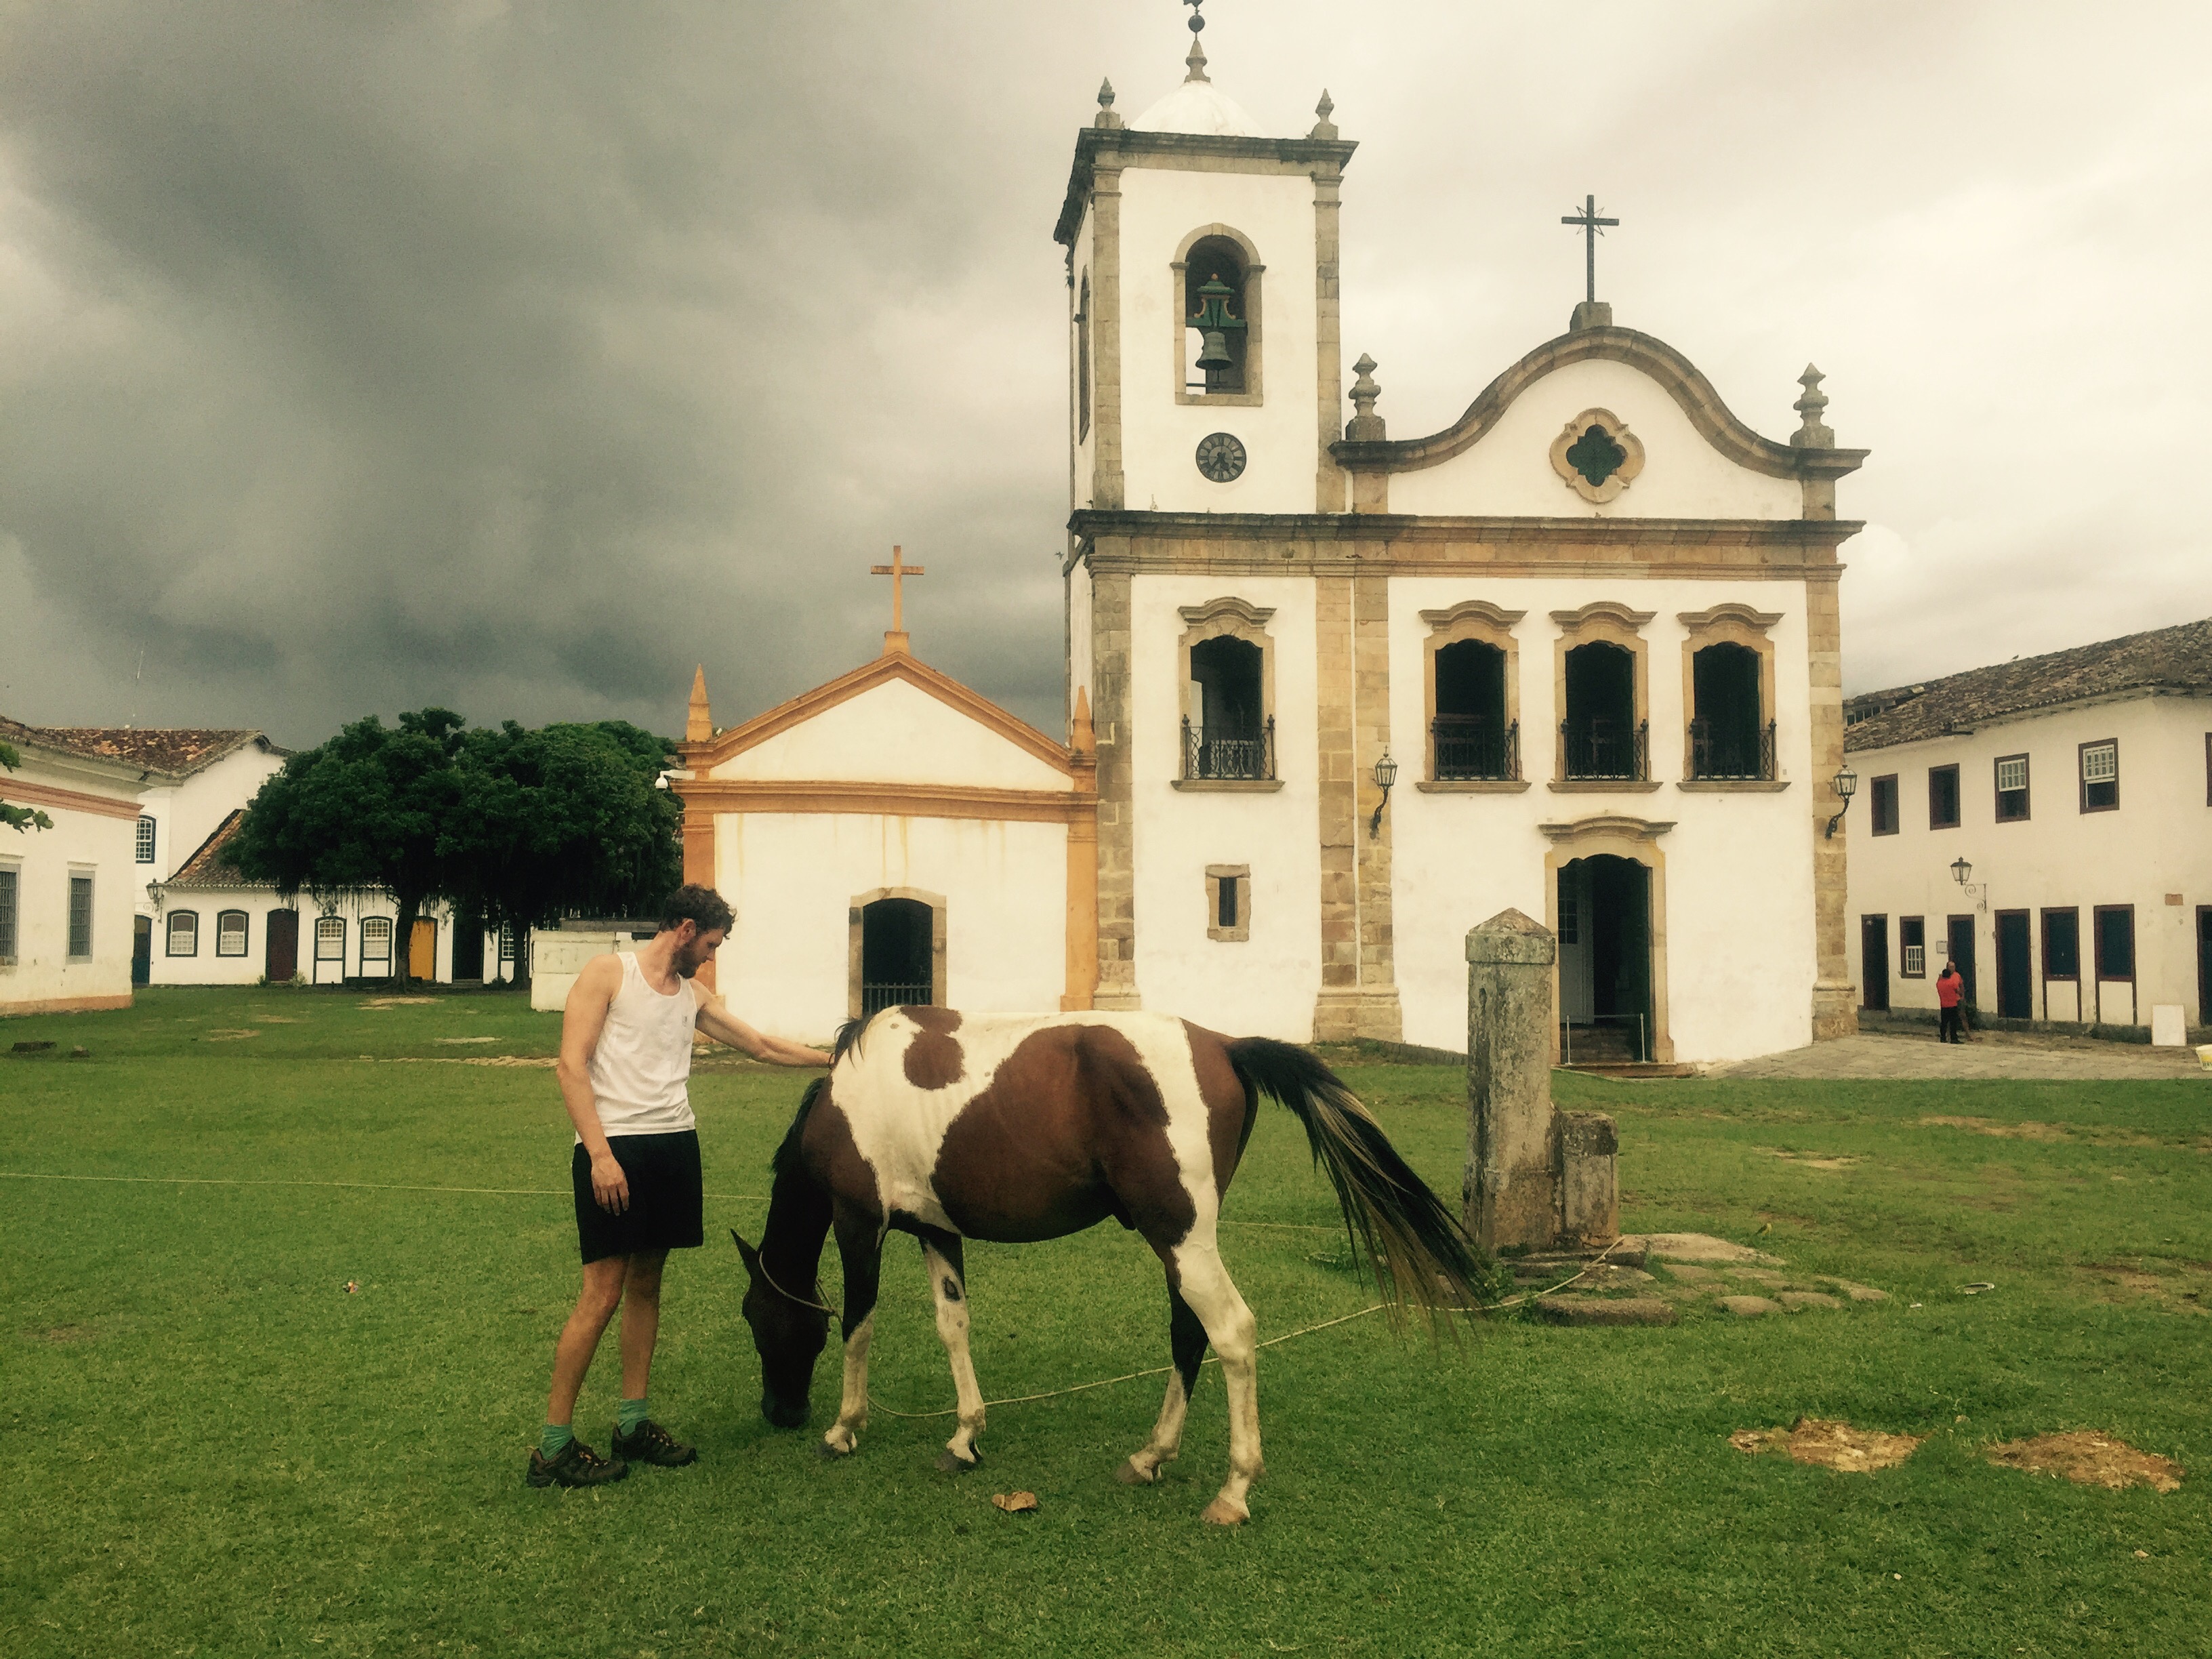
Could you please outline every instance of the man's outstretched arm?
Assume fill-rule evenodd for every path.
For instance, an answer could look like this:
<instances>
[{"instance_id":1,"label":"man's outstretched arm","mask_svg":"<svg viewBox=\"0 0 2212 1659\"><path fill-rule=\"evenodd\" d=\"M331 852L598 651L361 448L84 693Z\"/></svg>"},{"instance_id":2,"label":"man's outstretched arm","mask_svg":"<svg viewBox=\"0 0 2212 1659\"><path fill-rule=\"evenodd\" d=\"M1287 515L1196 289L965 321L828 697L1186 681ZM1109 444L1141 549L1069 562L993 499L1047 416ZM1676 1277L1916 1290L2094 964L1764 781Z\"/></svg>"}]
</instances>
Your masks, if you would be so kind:
<instances>
[{"instance_id":1,"label":"man's outstretched arm","mask_svg":"<svg viewBox=\"0 0 2212 1659\"><path fill-rule=\"evenodd\" d=\"M826 1052L762 1033L730 1012L726 1004L701 988L694 988L700 1000L697 1018L698 1027L715 1040L765 1062L785 1066L828 1067L832 1057Z\"/></svg>"}]
</instances>

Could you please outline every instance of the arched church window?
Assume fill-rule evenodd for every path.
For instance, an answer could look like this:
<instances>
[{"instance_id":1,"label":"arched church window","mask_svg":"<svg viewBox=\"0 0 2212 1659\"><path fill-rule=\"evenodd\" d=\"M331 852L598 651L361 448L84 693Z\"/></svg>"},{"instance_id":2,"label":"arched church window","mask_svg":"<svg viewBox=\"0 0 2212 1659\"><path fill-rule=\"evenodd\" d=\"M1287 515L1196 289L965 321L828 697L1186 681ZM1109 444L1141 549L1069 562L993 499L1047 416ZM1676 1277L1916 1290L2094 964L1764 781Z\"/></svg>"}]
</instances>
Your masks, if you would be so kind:
<instances>
[{"instance_id":1,"label":"arched church window","mask_svg":"<svg viewBox=\"0 0 2212 1659\"><path fill-rule=\"evenodd\" d=\"M1772 726L1763 717L1760 654L1742 644L1723 641L1694 652L1692 659L1693 713L1691 727L1691 777L1702 780L1765 780L1773 776Z\"/></svg>"},{"instance_id":2,"label":"arched church window","mask_svg":"<svg viewBox=\"0 0 2212 1659\"><path fill-rule=\"evenodd\" d=\"M1604 641L1594 641L1570 649L1565 654L1565 775L1568 779L1639 780L1645 776L1645 732L1636 718L1635 654L1625 647Z\"/></svg>"},{"instance_id":3,"label":"arched church window","mask_svg":"<svg viewBox=\"0 0 2212 1659\"><path fill-rule=\"evenodd\" d=\"M1715 787L1771 785L1778 781L1774 645L1768 633L1781 614L1760 612L1740 601L1729 599L1703 611L1680 614L1684 627L1685 781Z\"/></svg>"},{"instance_id":4,"label":"arched church window","mask_svg":"<svg viewBox=\"0 0 2212 1659\"><path fill-rule=\"evenodd\" d=\"M1091 316L1091 280L1087 270L1083 273L1079 286L1076 326L1078 442L1086 440L1091 424L1092 382Z\"/></svg>"},{"instance_id":5,"label":"arched church window","mask_svg":"<svg viewBox=\"0 0 2212 1659\"><path fill-rule=\"evenodd\" d=\"M1188 236L1170 270L1180 307L1173 319L1176 331L1176 398L1183 404L1221 400L1256 406L1261 401L1261 279L1264 269L1249 240L1229 226L1216 224L1200 228Z\"/></svg>"},{"instance_id":6,"label":"arched church window","mask_svg":"<svg viewBox=\"0 0 2212 1659\"><path fill-rule=\"evenodd\" d=\"M1435 654L1436 706L1433 726L1435 777L1440 781L1503 780L1517 776L1517 752L1507 713L1505 651L1480 640L1462 640L1440 647Z\"/></svg>"},{"instance_id":7,"label":"arched church window","mask_svg":"<svg viewBox=\"0 0 2212 1659\"><path fill-rule=\"evenodd\" d=\"M890 1006L946 1006L946 902L943 896L915 889L884 888L855 896L848 908L848 1015L861 1018Z\"/></svg>"},{"instance_id":8,"label":"arched church window","mask_svg":"<svg viewBox=\"0 0 2212 1659\"><path fill-rule=\"evenodd\" d=\"M1267 629L1274 611L1225 596L1201 605L1180 608L1188 627L1180 646L1183 684L1179 787L1197 783L1273 785L1275 776L1273 695L1273 640Z\"/></svg>"}]
</instances>

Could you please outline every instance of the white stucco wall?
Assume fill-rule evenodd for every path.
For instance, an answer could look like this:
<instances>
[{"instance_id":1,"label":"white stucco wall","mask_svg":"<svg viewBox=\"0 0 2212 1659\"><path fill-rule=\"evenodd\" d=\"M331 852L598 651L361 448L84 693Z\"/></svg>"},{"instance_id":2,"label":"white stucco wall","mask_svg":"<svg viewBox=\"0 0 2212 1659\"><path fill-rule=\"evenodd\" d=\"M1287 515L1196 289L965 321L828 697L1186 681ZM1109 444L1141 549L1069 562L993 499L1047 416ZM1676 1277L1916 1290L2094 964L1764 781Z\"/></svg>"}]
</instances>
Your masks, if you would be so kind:
<instances>
[{"instance_id":1,"label":"white stucco wall","mask_svg":"<svg viewBox=\"0 0 2212 1659\"><path fill-rule=\"evenodd\" d=\"M1130 167L1121 172L1120 227L1121 315L1121 424L1126 507L1132 510L1310 513L1316 508L1316 331L1315 187L1310 178ZM1182 303L1171 266L1186 236L1217 222L1238 230L1256 249L1261 273L1261 405L1183 404L1175 396L1183 374ZM1217 484L1199 473L1194 457L1199 441L1217 430L1230 433L1243 443L1249 463L1237 480ZM1078 505L1089 505L1090 476L1086 460L1078 479Z\"/></svg>"},{"instance_id":2,"label":"white stucco wall","mask_svg":"<svg viewBox=\"0 0 2212 1659\"><path fill-rule=\"evenodd\" d=\"M850 906L857 896L884 888L921 889L946 901L946 1002L968 1012L1057 1011L1066 982L1066 830L1061 824L830 813L725 813L716 817L716 887L736 911L736 924L717 958L717 986L734 1012L765 1030L795 1040L822 1042L848 1017Z\"/></svg>"},{"instance_id":3,"label":"white stucco wall","mask_svg":"<svg viewBox=\"0 0 2212 1659\"><path fill-rule=\"evenodd\" d=\"M141 884L137 908L141 914L153 914L143 883L166 880L213 834L230 811L248 806L265 780L282 769L283 758L251 742L179 781L151 783L141 795L141 812L156 823L154 862L138 866Z\"/></svg>"},{"instance_id":4,"label":"white stucco wall","mask_svg":"<svg viewBox=\"0 0 2212 1659\"><path fill-rule=\"evenodd\" d=\"M272 913L295 908L266 887L191 887L166 888L158 911L149 908L153 921L149 983L155 985L258 984L266 974L269 920ZM302 894L295 902L300 914L297 970L312 983L332 983L363 976L362 921L378 916L395 921L394 957L390 970L381 963L372 965L378 977L397 969L399 952L396 905L385 895L368 895L337 900L335 914L346 923L343 962L322 963L319 976L314 958L313 929L322 913L313 896ZM434 981L446 983L453 981L453 917L447 906L434 903L421 914L437 927ZM218 956L219 915L231 910L243 911L247 917L246 949L243 957ZM171 916L180 910L198 915L196 948L190 954L171 954ZM484 933L483 983L512 975L501 973L496 933Z\"/></svg>"},{"instance_id":5,"label":"white stucco wall","mask_svg":"<svg viewBox=\"0 0 2212 1659\"><path fill-rule=\"evenodd\" d=\"M53 823L46 830L0 830L0 868L14 871L17 885L17 943L13 964L0 963L0 1013L88 999L129 999L131 988L136 817L113 817L64 805L39 803ZM6 788L10 781L62 789L120 802L136 803L139 791L117 768L50 764L40 753L25 749L21 768L0 774L0 799L21 800ZM92 956L88 961L71 961L67 952L70 880L78 874L93 878Z\"/></svg>"},{"instance_id":6,"label":"white stucco wall","mask_svg":"<svg viewBox=\"0 0 2212 1659\"><path fill-rule=\"evenodd\" d=\"M1852 749L1848 757L1862 780L1850 817L1849 937L1853 980L1863 988L1861 918L1883 916L1890 959L1892 1008L1934 1008L1948 916L1971 916L1975 931L1979 1007L1998 1011L1996 912L2028 909L2033 1018L2064 1021L2098 1017L2100 988L2094 981L2093 909L2100 905L2134 905L2137 971L2132 1003L2124 981L2102 986L2102 1017L2107 1023L2149 1024L2154 1005L2180 1005L2192 1024L2209 1024L2200 1001L2196 936L2197 906L2212 903L2212 787L2207 774L2207 732L2212 732L2212 699L2160 696L2110 702L1984 725L1974 732L1881 750ZM2078 1008L2075 985L2044 980L2042 912L2067 907L2080 910L2081 971ZM2119 807L2087 814L2080 810L2079 744L2111 738L2119 744ZM2026 752L2030 759L2030 816L2025 821L1996 821L1994 767L1997 757ZM1929 828L1929 769L1959 765L1961 823L1954 829ZM1898 922L1908 915L1925 918L1929 962L1923 978L1904 979ZM1872 835L1872 780L1893 773L1899 779L1899 833ZM1980 894L1962 892L1949 867L1964 856Z\"/></svg>"},{"instance_id":7,"label":"white stucco wall","mask_svg":"<svg viewBox=\"0 0 2212 1659\"><path fill-rule=\"evenodd\" d=\"M1803 584L1796 582L1403 579L1390 584L1392 749L1402 769L1390 799L1396 971L1407 1042L1462 1050L1466 1044L1466 932L1510 905L1542 921L1548 916L1545 860L1552 845L1536 826L1611 813L1675 824L1655 843L1664 855L1669 1024L1678 1060L1720 1060L1766 1053L1808 1043L1815 966L1813 859L1807 794L1812 760ZM1425 650L1431 629L1418 613L1478 599L1525 615L1516 627L1522 774L1531 787L1521 793L1429 793L1414 787L1425 758ZM1604 598L1656 614L1641 630L1648 646L1650 775L1664 781L1657 791L1562 794L1548 788L1556 768L1554 653L1559 630L1549 614ZM1778 773L1790 787L1771 793L1681 790L1685 725L1680 614L1730 600L1781 615L1767 634L1775 644Z\"/></svg>"},{"instance_id":8,"label":"white stucco wall","mask_svg":"<svg viewBox=\"0 0 2212 1659\"><path fill-rule=\"evenodd\" d=\"M832 706L731 757L709 774L716 779L936 784L1066 792L1074 787L1069 775L931 695L902 681L888 681Z\"/></svg>"},{"instance_id":9,"label":"white stucco wall","mask_svg":"<svg viewBox=\"0 0 2212 1659\"><path fill-rule=\"evenodd\" d=\"M1393 514L1766 519L1797 519L1803 510L1799 483L1747 471L1714 449L1662 386L1636 368L1618 362L1587 360L1555 370L1522 392L1488 433L1467 450L1438 465L1389 476L1389 508ZM1549 448L1566 422L1591 408L1606 408L1622 420L1646 449L1644 471L1609 503L1587 502L1552 468Z\"/></svg>"},{"instance_id":10,"label":"white stucco wall","mask_svg":"<svg viewBox=\"0 0 2212 1659\"><path fill-rule=\"evenodd\" d=\"M1175 575L1139 575L1132 580L1132 757L1138 988L1146 1008L1172 1012L1229 1034L1309 1039L1320 979L1317 700L1315 585L1311 579ZM1182 670L1178 644L1187 627L1177 609L1226 595L1273 610L1278 792L1260 793L1179 791ZM1213 864L1249 865L1252 882L1249 939L1236 942L1209 939L1205 872Z\"/></svg>"}]
</instances>

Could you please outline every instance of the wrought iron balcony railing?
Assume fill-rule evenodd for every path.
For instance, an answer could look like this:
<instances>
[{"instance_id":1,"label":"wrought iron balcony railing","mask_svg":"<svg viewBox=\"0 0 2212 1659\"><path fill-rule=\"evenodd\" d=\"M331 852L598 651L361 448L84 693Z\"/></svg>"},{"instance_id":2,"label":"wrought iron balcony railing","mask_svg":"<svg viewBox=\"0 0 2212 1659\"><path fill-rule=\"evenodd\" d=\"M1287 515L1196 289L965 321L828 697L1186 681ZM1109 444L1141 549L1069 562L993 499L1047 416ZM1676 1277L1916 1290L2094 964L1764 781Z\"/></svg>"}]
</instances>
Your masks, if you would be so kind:
<instances>
[{"instance_id":1,"label":"wrought iron balcony railing","mask_svg":"<svg viewBox=\"0 0 2212 1659\"><path fill-rule=\"evenodd\" d=\"M1274 777L1274 722L1271 717L1256 732L1194 727L1187 717L1182 723L1182 775L1185 780L1272 781Z\"/></svg>"},{"instance_id":2,"label":"wrought iron balcony railing","mask_svg":"<svg viewBox=\"0 0 2212 1659\"><path fill-rule=\"evenodd\" d=\"M1645 781L1648 777L1648 721L1630 726L1626 720L1596 718L1578 720L1571 718L1560 726L1562 772L1565 778L1578 780Z\"/></svg>"},{"instance_id":3,"label":"wrought iron balcony railing","mask_svg":"<svg viewBox=\"0 0 2212 1659\"><path fill-rule=\"evenodd\" d=\"M1437 715L1432 721L1431 732L1434 747L1434 777L1439 781L1517 781L1521 775L1518 721L1502 724L1482 715Z\"/></svg>"},{"instance_id":4,"label":"wrought iron balcony railing","mask_svg":"<svg viewBox=\"0 0 2212 1659\"><path fill-rule=\"evenodd\" d=\"M1718 727L1710 720L1692 720L1690 728L1690 777L1702 781L1772 781L1775 776L1776 722L1770 721L1761 728Z\"/></svg>"}]
</instances>

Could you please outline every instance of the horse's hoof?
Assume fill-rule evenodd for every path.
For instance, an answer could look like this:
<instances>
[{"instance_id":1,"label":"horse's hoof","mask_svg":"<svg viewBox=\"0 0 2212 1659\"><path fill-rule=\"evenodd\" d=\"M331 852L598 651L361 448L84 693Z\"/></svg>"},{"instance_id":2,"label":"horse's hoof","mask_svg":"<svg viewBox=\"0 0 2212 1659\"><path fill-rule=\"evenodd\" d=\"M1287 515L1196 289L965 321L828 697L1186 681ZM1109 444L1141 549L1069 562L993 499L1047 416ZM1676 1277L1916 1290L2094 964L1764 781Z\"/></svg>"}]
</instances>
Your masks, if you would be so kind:
<instances>
[{"instance_id":1,"label":"horse's hoof","mask_svg":"<svg viewBox=\"0 0 2212 1659\"><path fill-rule=\"evenodd\" d=\"M1156 1483L1158 1478L1157 1469L1149 1472L1139 1467L1131 1457L1127 1460L1115 1470L1115 1479L1121 1484L1128 1486L1146 1486Z\"/></svg>"},{"instance_id":2,"label":"horse's hoof","mask_svg":"<svg viewBox=\"0 0 2212 1659\"><path fill-rule=\"evenodd\" d=\"M936 1468L941 1472L951 1474L965 1473L980 1466L982 1461L979 1448L975 1449L970 1458L963 1461L949 1447L940 1452L936 1461Z\"/></svg>"},{"instance_id":3,"label":"horse's hoof","mask_svg":"<svg viewBox=\"0 0 2212 1659\"><path fill-rule=\"evenodd\" d=\"M1201 1520L1206 1523L1226 1527L1232 1527L1244 1524L1249 1518L1249 1509L1218 1495L1202 1512Z\"/></svg>"},{"instance_id":4,"label":"horse's hoof","mask_svg":"<svg viewBox=\"0 0 2212 1659\"><path fill-rule=\"evenodd\" d=\"M826 1462L838 1461L851 1455L857 1447L854 1446L840 1447L826 1440L816 1443L816 1456Z\"/></svg>"}]
</instances>

